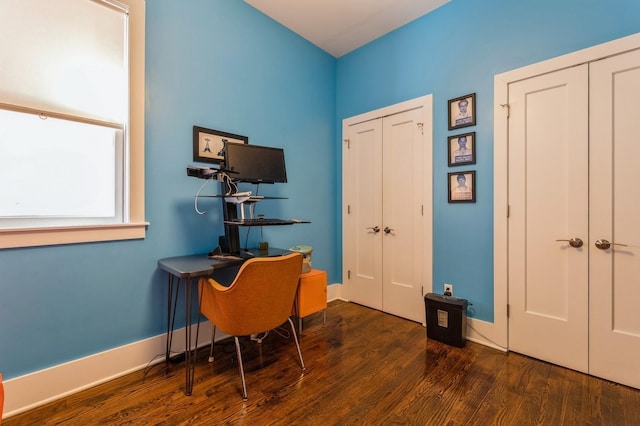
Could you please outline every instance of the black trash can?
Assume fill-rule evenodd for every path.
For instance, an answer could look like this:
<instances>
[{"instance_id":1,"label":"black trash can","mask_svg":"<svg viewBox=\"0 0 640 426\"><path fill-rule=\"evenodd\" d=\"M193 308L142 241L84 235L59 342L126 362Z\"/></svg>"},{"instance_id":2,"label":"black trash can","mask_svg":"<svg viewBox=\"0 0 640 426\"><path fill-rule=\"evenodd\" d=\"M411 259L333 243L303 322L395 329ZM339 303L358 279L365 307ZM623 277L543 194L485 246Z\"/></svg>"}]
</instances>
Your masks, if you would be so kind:
<instances>
[{"instance_id":1,"label":"black trash can","mask_svg":"<svg viewBox=\"0 0 640 426\"><path fill-rule=\"evenodd\" d=\"M467 300L431 293L429 293L424 296L426 315L426 331L427 337L456 347L463 347L466 342L467 314Z\"/></svg>"}]
</instances>

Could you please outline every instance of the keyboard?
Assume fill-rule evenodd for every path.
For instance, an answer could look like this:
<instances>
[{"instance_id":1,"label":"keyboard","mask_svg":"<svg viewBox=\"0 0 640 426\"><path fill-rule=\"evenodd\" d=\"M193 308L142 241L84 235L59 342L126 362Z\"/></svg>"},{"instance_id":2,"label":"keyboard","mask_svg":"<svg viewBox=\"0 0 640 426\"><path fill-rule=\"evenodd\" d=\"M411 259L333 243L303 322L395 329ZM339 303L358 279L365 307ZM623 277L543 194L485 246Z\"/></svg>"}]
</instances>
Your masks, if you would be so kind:
<instances>
[{"instance_id":1,"label":"keyboard","mask_svg":"<svg viewBox=\"0 0 640 426\"><path fill-rule=\"evenodd\" d=\"M295 223L294 221L290 220L279 219L273 218L255 218L251 219L236 219L225 222L229 224L248 226L260 226L283 225L289 225Z\"/></svg>"}]
</instances>

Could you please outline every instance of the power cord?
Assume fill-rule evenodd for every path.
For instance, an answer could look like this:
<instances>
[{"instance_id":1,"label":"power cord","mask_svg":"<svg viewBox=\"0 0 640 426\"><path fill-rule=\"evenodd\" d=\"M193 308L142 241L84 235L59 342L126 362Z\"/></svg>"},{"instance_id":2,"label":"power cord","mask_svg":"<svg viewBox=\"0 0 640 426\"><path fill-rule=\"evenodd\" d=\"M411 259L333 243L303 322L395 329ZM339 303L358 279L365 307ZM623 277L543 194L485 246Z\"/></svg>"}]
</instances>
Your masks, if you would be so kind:
<instances>
[{"instance_id":1,"label":"power cord","mask_svg":"<svg viewBox=\"0 0 640 426\"><path fill-rule=\"evenodd\" d=\"M201 211L198 207L198 202L200 193L209 182L213 179L214 175L212 175L212 176L206 179L205 181L198 190L195 197L194 204L195 211L200 215L204 215L207 211L205 210Z\"/></svg>"},{"instance_id":2,"label":"power cord","mask_svg":"<svg viewBox=\"0 0 640 426\"><path fill-rule=\"evenodd\" d=\"M237 192L237 185L230 176L226 173L222 171L218 171L217 173L214 173L205 179L205 181L200 187L195 195L194 206L195 211L200 215L204 215L208 212L205 210L200 210L198 206L199 197L201 192L210 181L214 180L221 181L225 184L228 189L227 195Z\"/></svg>"},{"instance_id":3,"label":"power cord","mask_svg":"<svg viewBox=\"0 0 640 426\"><path fill-rule=\"evenodd\" d=\"M251 335L251 337L250 337L252 341L255 341L260 344L269 334L269 331L265 331L261 336L257 334L255 335Z\"/></svg>"},{"instance_id":4,"label":"power cord","mask_svg":"<svg viewBox=\"0 0 640 426\"><path fill-rule=\"evenodd\" d=\"M219 172L219 180L220 180L225 183L226 187L230 190L224 195L230 195L235 193L239 191L237 185L229 175L225 172Z\"/></svg>"},{"instance_id":5,"label":"power cord","mask_svg":"<svg viewBox=\"0 0 640 426\"><path fill-rule=\"evenodd\" d=\"M474 331L477 334L484 339L490 342L496 346L507 351L508 351L508 347L505 347L501 345L490 339L481 333L476 329L468 323L467 322L467 327Z\"/></svg>"}]
</instances>

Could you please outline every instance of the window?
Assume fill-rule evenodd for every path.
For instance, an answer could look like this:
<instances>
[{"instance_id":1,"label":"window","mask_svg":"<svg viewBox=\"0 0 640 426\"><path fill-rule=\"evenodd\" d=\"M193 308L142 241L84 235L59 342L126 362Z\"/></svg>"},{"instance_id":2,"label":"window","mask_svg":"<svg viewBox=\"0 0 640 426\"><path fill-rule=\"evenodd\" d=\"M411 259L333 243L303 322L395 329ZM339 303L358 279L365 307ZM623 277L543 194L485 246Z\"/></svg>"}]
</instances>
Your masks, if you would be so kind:
<instances>
[{"instance_id":1,"label":"window","mask_svg":"<svg viewBox=\"0 0 640 426\"><path fill-rule=\"evenodd\" d=\"M0 51L5 60L0 68L0 203L0 248L139 238L145 237L144 197L144 0L22 0L0 2Z\"/></svg>"}]
</instances>

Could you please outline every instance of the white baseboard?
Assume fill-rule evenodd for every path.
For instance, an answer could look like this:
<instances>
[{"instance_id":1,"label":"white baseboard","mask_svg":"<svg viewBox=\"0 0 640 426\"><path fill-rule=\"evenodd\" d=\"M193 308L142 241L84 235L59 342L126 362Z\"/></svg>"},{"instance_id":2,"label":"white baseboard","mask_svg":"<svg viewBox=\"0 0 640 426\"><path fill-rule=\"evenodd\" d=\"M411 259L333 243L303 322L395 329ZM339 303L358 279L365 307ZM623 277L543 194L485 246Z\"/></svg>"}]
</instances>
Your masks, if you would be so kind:
<instances>
[{"instance_id":1,"label":"white baseboard","mask_svg":"<svg viewBox=\"0 0 640 426\"><path fill-rule=\"evenodd\" d=\"M143 370L146 366L165 361L166 334L156 336L79 359L4 381L5 399L3 418L7 418L64 397L136 371ZM201 322L198 344L199 348L210 343L212 327L208 321ZM185 329L174 330L172 352L184 352L185 344ZM192 330L192 340L195 341L196 326ZM216 340L226 337L217 333Z\"/></svg>"},{"instance_id":2,"label":"white baseboard","mask_svg":"<svg viewBox=\"0 0 640 426\"><path fill-rule=\"evenodd\" d=\"M342 292L343 286L340 284L332 284L327 286L327 298L328 302L330 302L334 300L345 300L342 296Z\"/></svg>"}]
</instances>

